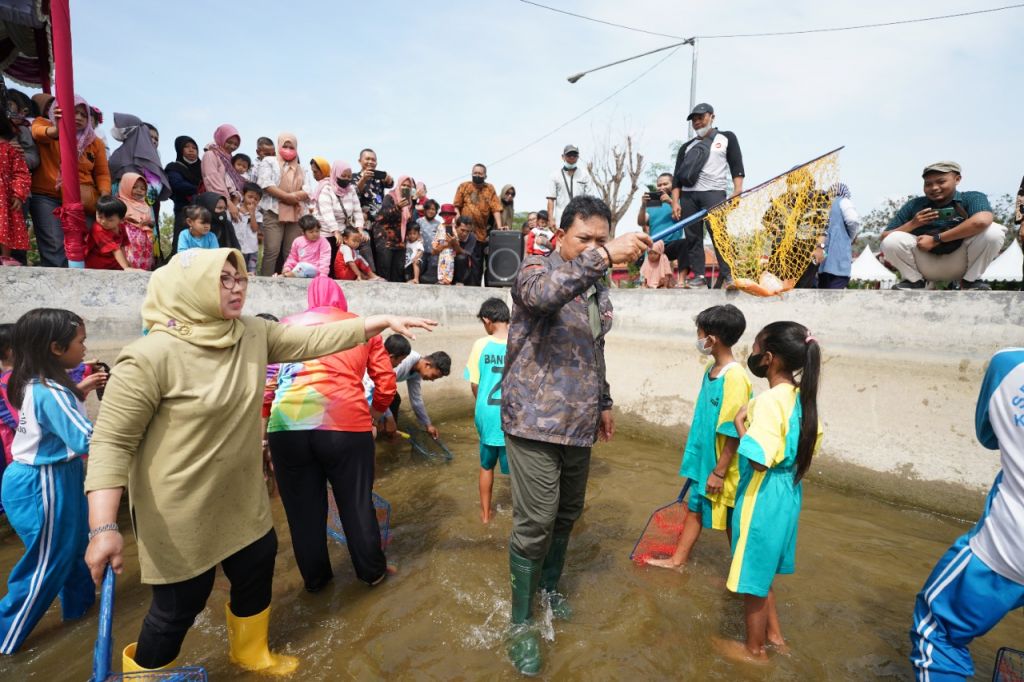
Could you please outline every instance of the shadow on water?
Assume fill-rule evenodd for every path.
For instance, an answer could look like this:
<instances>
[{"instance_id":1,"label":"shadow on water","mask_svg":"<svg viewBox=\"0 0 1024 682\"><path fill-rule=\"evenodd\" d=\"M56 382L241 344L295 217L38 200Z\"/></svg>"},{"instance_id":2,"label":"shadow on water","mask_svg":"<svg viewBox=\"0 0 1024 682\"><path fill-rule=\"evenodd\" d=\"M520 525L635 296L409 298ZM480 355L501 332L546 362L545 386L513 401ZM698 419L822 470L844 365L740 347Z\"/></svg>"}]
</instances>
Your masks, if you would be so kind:
<instances>
[{"instance_id":1,"label":"shadow on water","mask_svg":"<svg viewBox=\"0 0 1024 682\"><path fill-rule=\"evenodd\" d=\"M782 626L793 651L756 670L720 659L710 647L711 636L742 636L743 602L723 588L730 556L723 534L706 531L683 572L634 566L627 557L652 510L677 497L680 447L621 432L614 443L595 449L585 511L574 532L562 587L574 604L574 622L553 624L545 648L544 679L867 680L908 680L908 636L915 595L939 556L967 526L954 520L892 506L811 484L806 485L795 575L776 580ZM275 577L271 645L304 661L298 680L454 679L517 680L504 658L503 641L509 606L507 541L511 525L511 496L507 477L496 476L494 499L498 514L488 527L480 523L477 483L479 463L474 425L467 419L442 424L442 435L456 455L451 464L430 463L411 455L407 444L379 446L376 490L392 504L393 541L387 553L399 572L374 589L355 579L346 548L330 543L336 579L317 595L306 594L295 566L286 521L278 499L272 504L280 545ZM58 607L51 610L17 656L0 658L0 680L87 680L96 621L94 612L76 624L60 624ZM185 641L181 661L205 666L214 680L263 680L229 665L223 617L228 584L220 577L208 606ZM134 542L128 537L126 572L118 584L114 632L117 649L135 640L150 599L148 589L139 584ZM986 678L998 646L1024 642L1024 618L1018 611L971 647L980 678ZM22 552L16 536L0 541L0 575L7 574Z\"/></svg>"}]
</instances>

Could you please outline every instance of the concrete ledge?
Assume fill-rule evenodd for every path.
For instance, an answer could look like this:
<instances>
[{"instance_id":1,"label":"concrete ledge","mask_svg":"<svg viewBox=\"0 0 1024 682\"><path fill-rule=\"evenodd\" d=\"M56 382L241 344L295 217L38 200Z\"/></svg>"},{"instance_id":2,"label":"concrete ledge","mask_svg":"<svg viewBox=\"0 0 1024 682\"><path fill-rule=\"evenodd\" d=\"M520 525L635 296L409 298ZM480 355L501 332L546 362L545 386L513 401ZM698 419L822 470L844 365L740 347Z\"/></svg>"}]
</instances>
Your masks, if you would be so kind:
<instances>
[{"instance_id":1,"label":"concrete ledge","mask_svg":"<svg viewBox=\"0 0 1024 682\"><path fill-rule=\"evenodd\" d=\"M744 359L756 331L768 322L790 318L809 326L821 342L826 355L820 407L825 426L823 452L813 466L813 475L824 482L901 503L969 518L975 515L999 466L997 454L980 448L973 434L973 415L978 388L988 358L1000 347L1024 345L1024 299L1016 292L795 291L777 299L759 299L734 292L615 290L615 327L608 342L609 379L620 415L620 427L666 442L666 472L677 466L702 371L702 359L693 349L695 314L711 305L730 301L744 310L749 328L735 350ZM140 311L148 274L5 267L1 272L0 320L12 321L31 308L43 306L71 308L87 319L91 343L112 349L137 336L141 325ZM361 314L393 313L427 315L441 322L441 329L416 341L417 349L427 352L443 348L453 356L453 377L425 388L435 414L465 414L471 403L459 375L473 339L483 334L475 316L481 302L492 295L508 299L508 290L354 282L342 284L352 310ZM268 312L281 316L303 310L307 281L259 278L250 285L246 313Z\"/></svg>"}]
</instances>

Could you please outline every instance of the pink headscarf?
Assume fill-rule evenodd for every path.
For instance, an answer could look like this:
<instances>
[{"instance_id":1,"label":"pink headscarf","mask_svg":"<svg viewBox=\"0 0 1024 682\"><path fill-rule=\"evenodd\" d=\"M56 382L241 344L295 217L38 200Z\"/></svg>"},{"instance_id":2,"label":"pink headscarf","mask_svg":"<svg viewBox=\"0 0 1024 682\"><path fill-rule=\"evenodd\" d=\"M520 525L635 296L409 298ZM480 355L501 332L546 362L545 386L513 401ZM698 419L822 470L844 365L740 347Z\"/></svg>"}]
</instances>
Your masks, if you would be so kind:
<instances>
[{"instance_id":1,"label":"pink headscarf","mask_svg":"<svg viewBox=\"0 0 1024 682\"><path fill-rule=\"evenodd\" d=\"M307 293L307 300L308 308L329 307L338 309L344 312L348 311L347 301L341 287L333 280L321 274L311 280Z\"/></svg>"},{"instance_id":2,"label":"pink headscarf","mask_svg":"<svg viewBox=\"0 0 1024 682\"><path fill-rule=\"evenodd\" d=\"M232 124L223 124L214 131L214 142L206 147L206 151L211 151L217 155L221 160L227 174L235 188L240 194L246 181L235 169L232 162L232 156L223 147L227 140L233 136L237 136L241 139L239 132Z\"/></svg>"},{"instance_id":3,"label":"pink headscarf","mask_svg":"<svg viewBox=\"0 0 1024 682\"><path fill-rule=\"evenodd\" d=\"M230 124L223 124L217 128L213 134L214 142L217 146L223 148L227 141L230 137L237 136L240 138L240 134L236 127Z\"/></svg>"},{"instance_id":4,"label":"pink headscarf","mask_svg":"<svg viewBox=\"0 0 1024 682\"><path fill-rule=\"evenodd\" d=\"M147 219L152 220L153 216L152 208L143 200L135 200L132 196L132 190L138 180L145 180L142 175L132 172L126 172L120 177L118 192L118 198L126 204L127 208L125 220L136 224L140 224Z\"/></svg>"},{"instance_id":5,"label":"pink headscarf","mask_svg":"<svg viewBox=\"0 0 1024 682\"><path fill-rule=\"evenodd\" d=\"M355 196L356 194L354 183L345 188L340 187L337 182L338 180L345 171L351 171L351 166L344 161L336 160L332 165L328 176L319 181L312 194L311 199L312 206L316 206L320 193L329 186L333 189L335 195L341 198L350 193Z\"/></svg>"},{"instance_id":6,"label":"pink headscarf","mask_svg":"<svg viewBox=\"0 0 1024 682\"><path fill-rule=\"evenodd\" d=\"M94 128L94 121L92 108L84 98L75 93L75 108L81 105L85 107L87 120L85 127L81 130L76 130L76 143L78 156L81 157L92 142L97 139ZM54 116L54 107L51 107L49 117L54 126L58 126L57 122ZM70 112L62 112L63 115L68 115L75 116L75 111Z\"/></svg>"},{"instance_id":7,"label":"pink headscarf","mask_svg":"<svg viewBox=\"0 0 1024 682\"><path fill-rule=\"evenodd\" d=\"M656 241L650 250L661 255L657 264L653 263L649 256L640 267L640 273L643 278L646 285L651 288L658 288L662 278L673 273L671 263L665 255L665 245L663 241Z\"/></svg>"},{"instance_id":8,"label":"pink headscarf","mask_svg":"<svg viewBox=\"0 0 1024 682\"><path fill-rule=\"evenodd\" d=\"M391 196L397 208L404 197L401 196L401 190L403 182L408 180L412 183L413 195L410 199L407 206L401 209L401 235L403 242L405 238L406 226L412 217L416 202L415 193L415 180L409 176L399 176L395 184L395 188L389 192L389 196Z\"/></svg>"}]
</instances>

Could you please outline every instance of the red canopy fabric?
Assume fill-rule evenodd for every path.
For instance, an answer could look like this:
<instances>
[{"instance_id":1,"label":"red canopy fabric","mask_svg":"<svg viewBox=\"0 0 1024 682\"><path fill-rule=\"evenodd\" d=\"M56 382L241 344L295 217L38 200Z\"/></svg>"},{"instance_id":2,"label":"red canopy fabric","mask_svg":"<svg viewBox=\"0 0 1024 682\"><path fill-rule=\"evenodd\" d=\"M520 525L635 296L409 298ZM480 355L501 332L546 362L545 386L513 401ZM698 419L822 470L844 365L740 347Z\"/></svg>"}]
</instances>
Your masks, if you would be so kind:
<instances>
[{"instance_id":1,"label":"red canopy fabric","mask_svg":"<svg viewBox=\"0 0 1024 682\"><path fill-rule=\"evenodd\" d=\"M51 48L49 3L44 0L0 0L0 69L6 78L26 86L40 88L47 92L51 90L53 61Z\"/></svg>"}]
</instances>

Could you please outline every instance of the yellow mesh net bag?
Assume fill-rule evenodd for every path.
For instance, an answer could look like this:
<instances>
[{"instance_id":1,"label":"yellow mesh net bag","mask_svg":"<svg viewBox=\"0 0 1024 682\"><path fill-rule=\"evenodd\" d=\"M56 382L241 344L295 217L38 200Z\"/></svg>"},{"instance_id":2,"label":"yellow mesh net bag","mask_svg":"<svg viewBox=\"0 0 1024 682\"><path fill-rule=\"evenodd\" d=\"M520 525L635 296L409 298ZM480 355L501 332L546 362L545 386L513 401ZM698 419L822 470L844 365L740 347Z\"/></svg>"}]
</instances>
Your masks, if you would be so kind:
<instances>
[{"instance_id":1,"label":"yellow mesh net bag","mask_svg":"<svg viewBox=\"0 0 1024 682\"><path fill-rule=\"evenodd\" d=\"M732 270L733 282L738 289L759 296L778 295L793 288L809 265L815 248L823 241L828 227L831 205L835 195L834 187L839 180L839 148L742 193L739 197L710 209L706 218L716 247Z\"/></svg>"}]
</instances>

